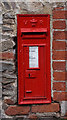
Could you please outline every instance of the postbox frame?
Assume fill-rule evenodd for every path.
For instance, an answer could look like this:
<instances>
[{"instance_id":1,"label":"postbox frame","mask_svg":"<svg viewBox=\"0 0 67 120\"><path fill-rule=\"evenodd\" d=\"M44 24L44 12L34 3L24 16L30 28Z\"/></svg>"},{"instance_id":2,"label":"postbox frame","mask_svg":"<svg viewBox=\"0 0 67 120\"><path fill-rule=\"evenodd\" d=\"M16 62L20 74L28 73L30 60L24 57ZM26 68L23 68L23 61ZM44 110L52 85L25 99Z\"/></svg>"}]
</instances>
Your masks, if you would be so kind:
<instances>
[{"instance_id":1,"label":"postbox frame","mask_svg":"<svg viewBox=\"0 0 67 120\"><path fill-rule=\"evenodd\" d=\"M19 17L25 17L23 16L29 17L33 17L31 16L35 17L40 16L38 17L42 16L41 17L45 16L48 17L48 21L49 31L48 29L49 33L48 39L47 43L48 42L47 46L49 46L49 47L46 48L46 54L48 54L47 61L46 60L47 68L47 72L46 76L48 79L47 78L48 84L48 86L46 83L46 88L48 89L45 89L49 91L46 91L47 97L48 98L43 97L45 98L41 97L40 99L40 96L37 100L37 98L33 99L35 98L26 99L22 99L24 98L24 80L23 76L24 70L23 72L23 67L22 62L23 64L23 57L22 59L23 53L23 47L24 45L28 46L32 46L30 45L35 46L38 44L34 43L36 44L23 44L22 46L21 37L21 32L18 30L19 26L17 25L17 32L18 44L18 104L35 104L39 103L37 104L44 103L51 103L51 79L50 66L50 15L46 14L35 14L37 15L29 14L18 14L17 17L17 23L18 25L19 21ZM38 45L44 45L44 44L39 43ZM21 31L23 31L22 28ZM47 31L47 29L44 30ZM28 29L30 32L29 28ZM27 32L26 30L25 32Z\"/></svg>"}]
</instances>

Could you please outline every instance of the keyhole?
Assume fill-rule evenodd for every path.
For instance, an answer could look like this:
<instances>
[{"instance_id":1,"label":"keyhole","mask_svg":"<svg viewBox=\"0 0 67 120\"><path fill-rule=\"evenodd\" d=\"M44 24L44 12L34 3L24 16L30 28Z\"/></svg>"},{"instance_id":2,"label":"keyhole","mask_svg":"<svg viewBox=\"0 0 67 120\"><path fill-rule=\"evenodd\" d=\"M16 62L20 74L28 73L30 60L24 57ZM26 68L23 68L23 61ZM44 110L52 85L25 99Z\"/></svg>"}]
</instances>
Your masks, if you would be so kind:
<instances>
[{"instance_id":1,"label":"keyhole","mask_svg":"<svg viewBox=\"0 0 67 120\"><path fill-rule=\"evenodd\" d=\"M30 72L29 74L29 79L30 77Z\"/></svg>"}]
</instances>

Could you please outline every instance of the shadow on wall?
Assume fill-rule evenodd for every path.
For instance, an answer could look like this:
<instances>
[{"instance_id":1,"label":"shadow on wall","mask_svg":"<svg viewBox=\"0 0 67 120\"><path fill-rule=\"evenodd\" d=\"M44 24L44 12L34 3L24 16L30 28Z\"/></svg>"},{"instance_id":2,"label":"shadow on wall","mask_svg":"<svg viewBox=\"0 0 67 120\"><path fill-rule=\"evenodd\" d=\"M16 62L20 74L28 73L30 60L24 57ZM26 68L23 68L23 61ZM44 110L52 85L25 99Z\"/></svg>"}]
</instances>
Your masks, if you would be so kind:
<instances>
[{"instance_id":1,"label":"shadow on wall","mask_svg":"<svg viewBox=\"0 0 67 120\"><path fill-rule=\"evenodd\" d=\"M18 50L17 41L17 37L16 35L13 39L14 43L15 41L15 46L13 48L15 51L15 60L14 58L15 66L15 71L16 75L18 75L18 71L17 58L17 48Z\"/></svg>"}]
</instances>

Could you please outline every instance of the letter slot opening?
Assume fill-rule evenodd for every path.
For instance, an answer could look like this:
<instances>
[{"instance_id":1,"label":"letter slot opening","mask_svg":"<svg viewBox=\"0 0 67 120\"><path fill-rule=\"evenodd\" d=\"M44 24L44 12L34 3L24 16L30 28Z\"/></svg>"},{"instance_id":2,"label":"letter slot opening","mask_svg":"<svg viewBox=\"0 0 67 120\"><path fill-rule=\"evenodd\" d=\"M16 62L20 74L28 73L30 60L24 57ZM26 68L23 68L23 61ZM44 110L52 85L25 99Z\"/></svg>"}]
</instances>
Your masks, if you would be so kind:
<instances>
[{"instance_id":1,"label":"letter slot opening","mask_svg":"<svg viewBox=\"0 0 67 120\"><path fill-rule=\"evenodd\" d=\"M28 30L24 29L21 29L21 37L24 38L33 38L31 39L36 38L46 38L47 34L47 29L37 29L33 30L35 29L31 30L33 29Z\"/></svg>"}]
</instances>

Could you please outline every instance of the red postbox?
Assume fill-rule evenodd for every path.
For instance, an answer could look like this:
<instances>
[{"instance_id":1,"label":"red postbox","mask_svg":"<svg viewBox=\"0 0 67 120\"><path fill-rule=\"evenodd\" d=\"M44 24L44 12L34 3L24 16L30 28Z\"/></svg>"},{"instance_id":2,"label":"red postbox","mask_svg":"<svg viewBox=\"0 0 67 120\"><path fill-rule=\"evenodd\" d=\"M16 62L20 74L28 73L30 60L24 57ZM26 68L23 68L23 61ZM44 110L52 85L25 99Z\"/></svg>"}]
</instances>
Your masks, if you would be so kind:
<instances>
[{"instance_id":1,"label":"red postbox","mask_svg":"<svg viewBox=\"0 0 67 120\"><path fill-rule=\"evenodd\" d=\"M29 104L46 103L50 103L51 101L51 85L50 68L50 16L46 14L47 15L41 14L43 15L28 15L18 14L17 17L17 28L18 46L18 103L21 104Z\"/></svg>"}]
</instances>

